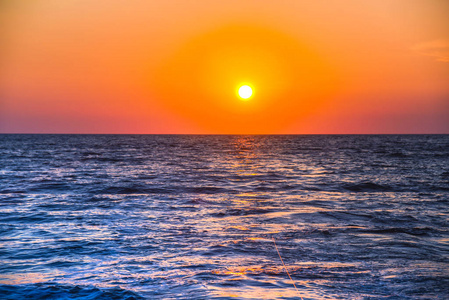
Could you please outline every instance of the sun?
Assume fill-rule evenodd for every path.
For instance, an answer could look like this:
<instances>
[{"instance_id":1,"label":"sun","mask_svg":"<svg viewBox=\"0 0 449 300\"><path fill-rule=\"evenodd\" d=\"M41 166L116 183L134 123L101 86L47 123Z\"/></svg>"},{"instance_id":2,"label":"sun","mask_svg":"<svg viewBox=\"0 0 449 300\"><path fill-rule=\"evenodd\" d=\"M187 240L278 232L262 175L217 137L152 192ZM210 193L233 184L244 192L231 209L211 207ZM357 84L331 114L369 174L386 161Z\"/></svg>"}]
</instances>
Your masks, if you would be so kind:
<instances>
[{"instance_id":1,"label":"sun","mask_svg":"<svg viewBox=\"0 0 449 300\"><path fill-rule=\"evenodd\" d=\"M247 85L243 85L239 88L238 93L238 95L243 99L249 99L252 95L253 92L251 87Z\"/></svg>"}]
</instances>

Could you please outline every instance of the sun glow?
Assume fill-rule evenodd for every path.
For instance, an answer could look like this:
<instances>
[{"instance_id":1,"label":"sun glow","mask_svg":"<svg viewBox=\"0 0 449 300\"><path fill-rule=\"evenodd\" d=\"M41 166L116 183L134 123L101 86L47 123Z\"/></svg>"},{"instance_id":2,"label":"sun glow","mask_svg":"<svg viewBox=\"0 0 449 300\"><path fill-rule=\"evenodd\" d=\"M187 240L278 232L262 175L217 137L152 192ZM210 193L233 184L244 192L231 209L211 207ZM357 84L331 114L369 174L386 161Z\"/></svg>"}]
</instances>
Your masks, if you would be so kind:
<instances>
[{"instance_id":1,"label":"sun glow","mask_svg":"<svg viewBox=\"0 0 449 300\"><path fill-rule=\"evenodd\" d=\"M244 85L240 87L238 91L239 96L243 99L247 99L251 97L253 92L251 87L247 85Z\"/></svg>"},{"instance_id":2,"label":"sun glow","mask_svg":"<svg viewBox=\"0 0 449 300\"><path fill-rule=\"evenodd\" d=\"M151 86L155 88L154 95L147 94L148 98L161 100L161 108L174 113L192 126L208 133L273 133L288 128L319 105L333 94L334 88L333 72L321 57L300 41L275 30L238 24L224 26L197 36L186 42L179 50L168 56L157 66L157 70L151 78ZM148 78L143 75L142 80L147 82Z\"/></svg>"}]
</instances>

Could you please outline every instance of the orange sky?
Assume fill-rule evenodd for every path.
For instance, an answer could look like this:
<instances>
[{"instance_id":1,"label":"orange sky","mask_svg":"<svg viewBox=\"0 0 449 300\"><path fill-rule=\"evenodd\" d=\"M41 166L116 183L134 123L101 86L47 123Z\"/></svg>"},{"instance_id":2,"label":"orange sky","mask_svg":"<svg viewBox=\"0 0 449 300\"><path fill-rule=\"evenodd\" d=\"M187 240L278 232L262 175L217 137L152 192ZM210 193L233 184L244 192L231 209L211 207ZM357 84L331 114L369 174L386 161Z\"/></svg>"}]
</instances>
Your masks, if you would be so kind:
<instances>
[{"instance_id":1,"label":"orange sky","mask_svg":"<svg viewBox=\"0 0 449 300\"><path fill-rule=\"evenodd\" d=\"M200 133L311 134L356 133L449 133L449 2L444 0L341 0L223 1L63 0L7 1L0 2L0 133ZM242 101L235 93L241 84L250 84L255 92L249 101Z\"/></svg>"}]
</instances>

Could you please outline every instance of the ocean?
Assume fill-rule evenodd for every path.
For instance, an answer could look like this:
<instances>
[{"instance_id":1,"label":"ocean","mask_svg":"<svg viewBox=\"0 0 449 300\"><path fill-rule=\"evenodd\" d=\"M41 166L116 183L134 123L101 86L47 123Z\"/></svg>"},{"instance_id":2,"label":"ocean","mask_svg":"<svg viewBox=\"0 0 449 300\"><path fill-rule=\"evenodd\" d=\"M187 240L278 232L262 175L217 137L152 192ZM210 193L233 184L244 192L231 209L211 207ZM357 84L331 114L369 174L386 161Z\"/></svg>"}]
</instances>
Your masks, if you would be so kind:
<instances>
[{"instance_id":1,"label":"ocean","mask_svg":"<svg viewBox=\"0 0 449 300\"><path fill-rule=\"evenodd\" d=\"M449 299L449 135L98 135L26 135L0 134L0 299Z\"/></svg>"}]
</instances>

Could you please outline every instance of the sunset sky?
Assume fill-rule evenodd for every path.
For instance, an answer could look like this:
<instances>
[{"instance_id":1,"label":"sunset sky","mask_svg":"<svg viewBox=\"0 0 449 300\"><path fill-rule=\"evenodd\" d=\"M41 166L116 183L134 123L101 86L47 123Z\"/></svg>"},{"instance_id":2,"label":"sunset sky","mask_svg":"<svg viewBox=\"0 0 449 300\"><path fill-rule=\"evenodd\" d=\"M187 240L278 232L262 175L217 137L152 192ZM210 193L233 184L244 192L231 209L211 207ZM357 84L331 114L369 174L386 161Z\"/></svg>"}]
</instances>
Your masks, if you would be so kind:
<instances>
[{"instance_id":1,"label":"sunset sky","mask_svg":"<svg viewBox=\"0 0 449 300\"><path fill-rule=\"evenodd\" d=\"M423 133L449 133L449 0L345 0L219 1L69 0L8 0L0 2L0 133L80 133L281 134ZM246 101L238 96L238 88L243 85L251 86L253 93Z\"/></svg>"}]
</instances>

